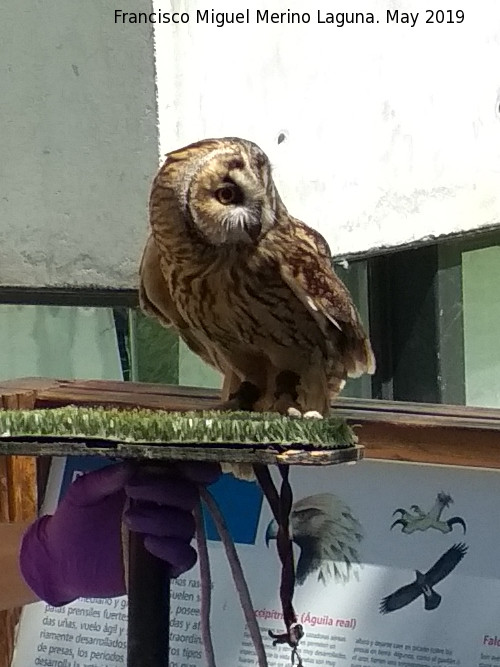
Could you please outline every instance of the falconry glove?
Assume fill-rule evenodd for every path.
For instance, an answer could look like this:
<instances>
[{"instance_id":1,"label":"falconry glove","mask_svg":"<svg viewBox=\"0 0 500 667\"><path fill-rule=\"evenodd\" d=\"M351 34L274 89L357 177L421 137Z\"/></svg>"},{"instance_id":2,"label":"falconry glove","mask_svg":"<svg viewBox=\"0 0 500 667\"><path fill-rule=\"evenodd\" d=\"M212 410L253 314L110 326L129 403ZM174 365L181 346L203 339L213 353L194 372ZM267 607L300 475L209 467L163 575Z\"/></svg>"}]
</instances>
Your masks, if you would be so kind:
<instances>
[{"instance_id":1,"label":"falconry glove","mask_svg":"<svg viewBox=\"0 0 500 667\"><path fill-rule=\"evenodd\" d=\"M130 463L119 463L81 476L73 482L53 515L44 515L31 524L23 538L20 553L21 572L30 588L43 600L54 606L61 606L81 597L115 597L126 593L122 548L122 521L130 530L143 534L146 549L167 563L169 576L176 577L193 566L197 558L196 552L190 544L195 528L192 512L199 502L199 485L205 486L215 481L220 474L220 467L214 464L177 464L168 476L153 474Z\"/></svg>"}]
</instances>

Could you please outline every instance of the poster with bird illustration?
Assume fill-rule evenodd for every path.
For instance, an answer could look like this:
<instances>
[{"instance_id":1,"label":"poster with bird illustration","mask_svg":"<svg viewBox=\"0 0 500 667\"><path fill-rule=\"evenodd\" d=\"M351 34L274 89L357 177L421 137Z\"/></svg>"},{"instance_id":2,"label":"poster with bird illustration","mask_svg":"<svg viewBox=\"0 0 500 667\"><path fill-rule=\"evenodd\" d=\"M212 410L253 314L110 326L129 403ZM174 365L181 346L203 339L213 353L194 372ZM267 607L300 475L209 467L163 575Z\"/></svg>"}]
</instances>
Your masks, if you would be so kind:
<instances>
[{"instance_id":1,"label":"poster with bird illustration","mask_svg":"<svg viewBox=\"0 0 500 667\"><path fill-rule=\"evenodd\" d=\"M294 467L290 476L294 496L290 516L290 534L293 542L295 583L294 604L304 634L299 645L303 667L434 666L490 667L500 656L500 633L497 629L500 612L500 544L494 519L500 512L498 492L499 473L494 471L364 460L357 464L312 469ZM109 600L85 599L57 609L39 602L26 608L20 625L17 649L12 667L32 667L57 663L56 655L74 655L69 667L117 667L126 663L127 598ZM271 635L281 632L284 624L278 593L281 571L277 550L278 527L256 483L226 474L211 488L223 512L242 566L265 647L268 667L289 667L290 647L274 644ZM217 667L253 667L258 662L222 545L210 521L206 520L212 584L211 619L214 649ZM200 578L197 566L171 583L170 667L205 667L200 626ZM52 482L65 486L78 472L82 459L67 463Z\"/></svg>"}]
</instances>

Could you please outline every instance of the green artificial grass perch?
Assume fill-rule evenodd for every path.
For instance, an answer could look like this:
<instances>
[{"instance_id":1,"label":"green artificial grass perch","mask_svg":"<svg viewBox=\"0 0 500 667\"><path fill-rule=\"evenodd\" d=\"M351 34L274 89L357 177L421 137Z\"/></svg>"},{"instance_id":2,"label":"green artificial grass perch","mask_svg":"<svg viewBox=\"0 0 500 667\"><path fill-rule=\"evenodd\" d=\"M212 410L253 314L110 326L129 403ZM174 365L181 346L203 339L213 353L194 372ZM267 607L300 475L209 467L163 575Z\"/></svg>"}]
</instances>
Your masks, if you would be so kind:
<instances>
[{"instance_id":1,"label":"green artificial grass perch","mask_svg":"<svg viewBox=\"0 0 500 667\"><path fill-rule=\"evenodd\" d=\"M289 464L326 465L356 461L362 457L355 433L343 419L332 417L321 419L292 418L273 413L207 411L191 412L173 412L139 409L122 410L114 408L67 406L68 407L25 410L0 410L0 454L64 456L69 455L98 455L111 458L170 461L182 460L219 462L223 469L243 479L249 479L247 468L254 474L279 525L279 554L282 565L280 596L287 632L275 636L292 647L292 666L298 657L298 667L302 665L297 649L303 631L295 638L294 630L296 617L292 602L294 590L293 553L288 526L293 497L288 477ZM214 521L224 546L255 650L258 667L267 667L268 663L260 630L253 612L254 608L237 554L221 513L209 492L202 489L200 493ZM202 587L201 628L208 666L215 667L210 628L210 578L206 542L200 513L197 519ZM281 491L275 485L266 464L280 464L279 471L282 478Z\"/></svg>"},{"instance_id":2,"label":"green artificial grass perch","mask_svg":"<svg viewBox=\"0 0 500 667\"><path fill-rule=\"evenodd\" d=\"M172 453L174 448L188 449L194 454L203 447L205 456L194 455L194 460L217 458L206 451L211 448L233 451L228 460L251 461L242 451L272 450L279 454L290 448L303 451L324 450L343 450L356 447L357 439L353 431L344 420L332 417L323 419L290 418L274 413L226 412L211 411L189 412L173 412L139 409L127 410L68 406L63 408L24 410L0 410L0 453L59 454L92 453L127 456L142 458L189 458L187 451L181 457ZM172 456L160 454L166 447ZM62 447L66 443L71 451ZM34 445L45 450L40 452Z\"/></svg>"},{"instance_id":3,"label":"green artificial grass perch","mask_svg":"<svg viewBox=\"0 0 500 667\"><path fill-rule=\"evenodd\" d=\"M203 412L177 412L155 411L141 409L131 410L74 407L61 408L18 411L0 411L0 433L2 437L33 436L84 437L132 442L166 443L219 443L266 444L271 443L298 444L328 447L345 447L354 444L354 434L344 421L339 419L301 419L285 417L274 413L224 412L209 411Z\"/></svg>"}]
</instances>

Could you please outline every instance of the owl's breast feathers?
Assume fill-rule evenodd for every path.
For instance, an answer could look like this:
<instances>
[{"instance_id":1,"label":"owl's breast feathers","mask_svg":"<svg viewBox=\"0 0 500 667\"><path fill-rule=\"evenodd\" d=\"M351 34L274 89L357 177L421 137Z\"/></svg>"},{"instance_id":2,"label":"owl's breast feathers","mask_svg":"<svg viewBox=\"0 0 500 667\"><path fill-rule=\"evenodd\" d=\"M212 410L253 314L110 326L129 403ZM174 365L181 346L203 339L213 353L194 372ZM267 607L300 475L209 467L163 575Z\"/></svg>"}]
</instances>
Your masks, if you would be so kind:
<instances>
[{"instance_id":1,"label":"owl's breast feathers","mask_svg":"<svg viewBox=\"0 0 500 667\"><path fill-rule=\"evenodd\" d=\"M188 261L176 265L163 257L161 265L170 293L183 319L191 329L198 331L226 351L239 350L245 347L254 352L262 352L276 347L283 348L296 347L304 351L311 347L321 347L325 356L327 352L323 336L314 320L283 280L275 259L256 252L249 253L245 247L220 250L213 254L207 253L202 257L198 252Z\"/></svg>"},{"instance_id":2,"label":"owl's breast feathers","mask_svg":"<svg viewBox=\"0 0 500 667\"><path fill-rule=\"evenodd\" d=\"M332 270L328 246L321 236L299 221L290 218L288 223L277 225L256 246L210 247L185 233L181 236L155 234L161 257L161 270L170 299L176 310L176 316L170 319L183 336L188 332L205 348L213 348L226 358L245 347L251 352L264 353L273 363L277 363L284 350L290 350L306 364L320 350L328 368L330 361L337 370L340 357L346 375L357 376L374 370L373 354L355 308L345 287ZM205 360L220 367L209 358L204 354Z\"/></svg>"}]
</instances>

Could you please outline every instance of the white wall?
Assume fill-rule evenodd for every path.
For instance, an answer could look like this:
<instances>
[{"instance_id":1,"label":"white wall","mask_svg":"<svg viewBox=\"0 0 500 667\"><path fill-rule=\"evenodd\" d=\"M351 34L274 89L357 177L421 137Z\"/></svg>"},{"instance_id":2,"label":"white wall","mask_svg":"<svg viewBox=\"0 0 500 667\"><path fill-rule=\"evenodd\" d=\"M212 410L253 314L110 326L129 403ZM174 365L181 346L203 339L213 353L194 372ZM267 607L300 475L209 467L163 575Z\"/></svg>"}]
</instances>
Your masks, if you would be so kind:
<instances>
[{"instance_id":1,"label":"white wall","mask_svg":"<svg viewBox=\"0 0 500 667\"><path fill-rule=\"evenodd\" d=\"M147 230L147 201L151 178L157 165L157 122L154 77L152 26L135 26L131 30L114 24L113 8L108 0L17 0L1 3L0 10L0 230L0 285L42 286L87 285L126 287L135 283L139 252ZM123 9L149 9L149 0L119 0Z\"/></svg>"},{"instance_id":2,"label":"white wall","mask_svg":"<svg viewBox=\"0 0 500 667\"><path fill-rule=\"evenodd\" d=\"M205 10L209 5L199 0L170 0L171 9L190 12L188 25L157 24L156 37L161 152L203 137L237 135L254 140L268 152L274 164L278 186L290 211L321 231L328 239L335 254L354 253L378 247L398 245L428 237L500 223L500 119L497 109L500 98L500 3L496 0L469 0L438 5L463 9L466 17L462 24L425 25L425 5L419 0L364 0L333 4L328 0L311 3L271 1L259 5L245 0L217 3L217 10L241 11L250 6L252 23L223 26L196 24L196 9ZM372 11L381 23L338 26L316 24L316 8L333 11L354 9ZM274 11L309 11L312 19L309 25L256 25L255 14L257 7ZM386 9L421 13L416 26L385 24ZM166 2L153 0L156 9L169 10ZM277 137L285 130L289 138L278 146Z\"/></svg>"}]
</instances>

